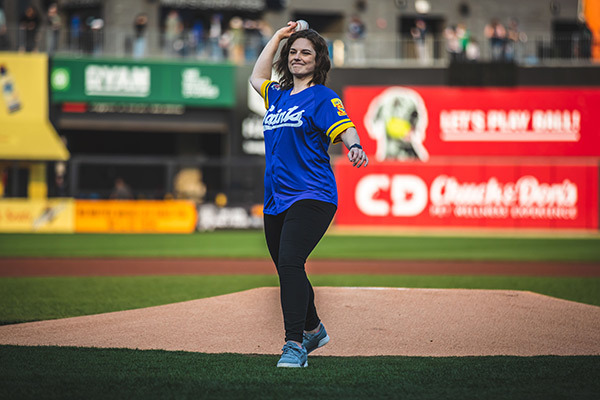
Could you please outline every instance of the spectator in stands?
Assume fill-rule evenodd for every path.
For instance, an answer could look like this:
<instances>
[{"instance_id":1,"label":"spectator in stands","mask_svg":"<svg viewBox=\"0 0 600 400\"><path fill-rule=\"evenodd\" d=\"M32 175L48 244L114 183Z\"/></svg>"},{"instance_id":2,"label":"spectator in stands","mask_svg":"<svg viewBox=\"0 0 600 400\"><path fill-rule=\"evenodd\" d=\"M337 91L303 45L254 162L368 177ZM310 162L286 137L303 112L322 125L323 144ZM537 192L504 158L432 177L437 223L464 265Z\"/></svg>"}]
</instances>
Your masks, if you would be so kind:
<instances>
[{"instance_id":1,"label":"spectator in stands","mask_svg":"<svg viewBox=\"0 0 600 400\"><path fill-rule=\"evenodd\" d=\"M70 46L71 50L77 50L81 48L81 18L78 14L74 14L71 20L70 35Z\"/></svg>"},{"instance_id":2,"label":"spectator in stands","mask_svg":"<svg viewBox=\"0 0 600 400\"><path fill-rule=\"evenodd\" d=\"M103 31L104 24L104 20L101 18L92 18L89 24L89 28L91 33L92 44L92 51L94 55L98 55L102 54L103 50L103 46L104 30Z\"/></svg>"},{"instance_id":3,"label":"spectator in stands","mask_svg":"<svg viewBox=\"0 0 600 400\"><path fill-rule=\"evenodd\" d=\"M33 6L28 6L25 11L20 20L19 28L20 43L19 50L29 52L38 52L38 33L40 22L39 14Z\"/></svg>"},{"instance_id":4,"label":"spectator in stands","mask_svg":"<svg viewBox=\"0 0 600 400\"><path fill-rule=\"evenodd\" d=\"M214 14L211 18L211 23L209 32L210 50L211 59L214 61L221 61L223 58L223 50L220 44L222 33L222 18L221 14Z\"/></svg>"},{"instance_id":5,"label":"spectator in stands","mask_svg":"<svg viewBox=\"0 0 600 400\"><path fill-rule=\"evenodd\" d=\"M360 17L356 14L352 16L348 25L348 33L350 41L349 50L349 59L354 62L362 63L366 60L365 53L365 45L366 27L364 23Z\"/></svg>"},{"instance_id":6,"label":"spectator in stands","mask_svg":"<svg viewBox=\"0 0 600 400\"><path fill-rule=\"evenodd\" d=\"M491 51L491 56L493 61L500 61L504 59L504 53L506 34L506 29L498 20L494 18L485 26L484 31L484 35L489 39Z\"/></svg>"},{"instance_id":7,"label":"spectator in stands","mask_svg":"<svg viewBox=\"0 0 600 400\"><path fill-rule=\"evenodd\" d=\"M479 60L480 56L480 49L479 45L477 41L474 37L471 36L465 48L465 57L467 62L476 62Z\"/></svg>"},{"instance_id":8,"label":"spectator in stands","mask_svg":"<svg viewBox=\"0 0 600 400\"><path fill-rule=\"evenodd\" d=\"M133 193L131 189L121 177L117 177L115 181L114 187L110 195L110 199L119 200L129 200L134 198Z\"/></svg>"},{"instance_id":9,"label":"spectator in stands","mask_svg":"<svg viewBox=\"0 0 600 400\"><path fill-rule=\"evenodd\" d=\"M244 21L244 25L246 41L245 52L245 60L249 62L255 61L259 54L262 49L262 39L259 25L259 21L250 19Z\"/></svg>"},{"instance_id":10,"label":"spectator in stands","mask_svg":"<svg viewBox=\"0 0 600 400\"><path fill-rule=\"evenodd\" d=\"M9 47L7 31L7 27L5 14L1 6L0 7L0 51L8 49Z\"/></svg>"},{"instance_id":11,"label":"spectator in stands","mask_svg":"<svg viewBox=\"0 0 600 400\"><path fill-rule=\"evenodd\" d=\"M245 58L244 54L245 36L242 18L236 16L231 19L229 24L229 28L222 37L222 46L227 49L229 60L236 64L243 64Z\"/></svg>"},{"instance_id":12,"label":"spectator in stands","mask_svg":"<svg viewBox=\"0 0 600 400\"><path fill-rule=\"evenodd\" d=\"M460 41L457 35L456 30L456 26L448 26L444 31L444 36L446 40L446 50L449 56L450 62L455 62L459 60L461 52Z\"/></svg>"},{"instance_id":13,"label":"spectator in stands","mask_svg":"<svg viewBox=\"0 0 600 400\"><path fill-rule=\"evenodd\" d=\"M191 33L191 37L196 58L203 58L205 47L205 33L204 24L201 19L196 19L192 27Z\"/></svg>"},{"instance_id":14,"label":"spectator in stands","mask_svg":"<svg viewBox=\"0 0 600 400\"><path fill-rule=\"evenodd\" d=\"M58 7L56 3L52 3L49 7L47 13L47 22L48 26L47 39L47 53L52 54L57 50L59 42L60 34L62 27L62 21L60 16L58 13Z\"/></svg>"},{"instance_id":15,"label":"spectator in stands","mask_svg":"<svg viewBox=\"0 0 600 400\"><path fill-rule=\"evenodd\" d=\"M520 57L520 45L527 41L527 35L523 32L520 31L518 20L515 18L511 18L507 26L506 34L506 38L505 57L506 61L511 61L515 60L518 61Z\"/></svg>"},{"instance_id":16,"label":"spectator in stands","mask_svg":"<svg viewBox=\"0 0 600 400\"><path fill-rule=\"evenodd\" d=\"M68 195L67 190L67 185L65 177L66 177L66 163L62 161L55 162L55 178L53 192L53 197L65 197Z\"/></svg>"},{"instance_id":17,"label":"spectator in stands","mask_svg":"<svg viewBox=\"0 0 600 400\"><path fill-rule=\"evenodd\" d=\"M456 27L456 35L459 45L459 53L458 58L461 62L466 60L466 47L470 40L470 36L471 36L470 32L467 28L464 23L459 23Z\"/></svg>"},{"instance_id":18,"label":"spectator in stands","mask_svg":"<svg viewBox=\"0 0 600 400\"><path fill-rule=\"evenodd\" d=\"M411 28L411 35L414 41L416 49L418 59L423 63L427 62L429 57L429 53L426 45L426 41L427 27L425 21L421 19L417 19L415 22L415 26Z\"/></svg>"},{"instance_id":19,"label":"spectator in stands","mask_svg":"<svg viewBox=\"0 0 600 400\"><path fill-rule=\"evenodd\" d=\"M146 30L148 22L148 16L144 13L140 13L135 17L134 22L134 32L133 53L133 57L137 59L145 57L146 53Z\"/></svg>"},{"instance_id":20,"label":"spectator in stands","mask_svg":"<svg viewBox=\"0 0 600 400\"><path fill-rule=\"evenodd\" d=\"M168 15L165 22L165 43L164 45L165 55L169 56L180 53L182 46L181 47L182 41L181 36L183 29L183 25L180 17L178 11L174 10L171 10Z\"/></svg>"},{"instance_id":21,"label":"spectator in stands","mask_svg":"<svg viewBox=\"0 0 600 400\"><path fill-rule=\"evenodd\" d=\"M273 30L269 23L267 22L263 19L261 19L258 23L258 29L260 33L261 41L260 50L257 52L260 54L270 39L273 35Z\"/></svg>"}]
</instances>

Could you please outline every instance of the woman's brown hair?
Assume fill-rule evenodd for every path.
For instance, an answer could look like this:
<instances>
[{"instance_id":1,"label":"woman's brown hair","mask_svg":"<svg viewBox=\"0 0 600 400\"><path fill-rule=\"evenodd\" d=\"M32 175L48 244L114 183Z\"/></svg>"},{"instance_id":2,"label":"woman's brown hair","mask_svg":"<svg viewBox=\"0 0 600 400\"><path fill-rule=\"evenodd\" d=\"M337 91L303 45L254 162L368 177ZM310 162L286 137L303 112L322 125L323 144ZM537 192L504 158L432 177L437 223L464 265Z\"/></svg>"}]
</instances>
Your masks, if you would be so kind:
<instances>
[{"instance_id":1,"label":"woman's brown hair","mask_svg":"<svg viewBox=\"0 0 600 400\"><path fill-rule=\"evenodd\" d=\"M293 88L293 76L289 70L288 65L288 58L291 47L295 40L302 38L309 40L312 44L316 54L315 60L316 64L312 79L308 84L325 84L328 72L331 66L327 44L323 37L318 34L315 30L308 29L296 32L290 36L282 47L277 60L274 64L277 74L281 77L279 83L284 91Z\"/></svg>"}]
</instances>

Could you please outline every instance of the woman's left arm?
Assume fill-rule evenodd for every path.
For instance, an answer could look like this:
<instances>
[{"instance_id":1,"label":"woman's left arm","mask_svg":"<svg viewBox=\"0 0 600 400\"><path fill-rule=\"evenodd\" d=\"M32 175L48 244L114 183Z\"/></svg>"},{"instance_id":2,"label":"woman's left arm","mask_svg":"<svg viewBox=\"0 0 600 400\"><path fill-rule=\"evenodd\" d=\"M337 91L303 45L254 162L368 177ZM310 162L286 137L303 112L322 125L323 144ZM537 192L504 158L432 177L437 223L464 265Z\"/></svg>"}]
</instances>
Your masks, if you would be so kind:
<instances>
[{"instance_id":1,"label":"woman's left arm","mask_svg":"<svg viewBox=\"0 0 600 400\"><path fill-rule=\"evenodd\" d=\"M344 144L349 151L348 156L349 161L358 168L362 166L366 167L369 161L364 151L360 145L360 139L356 129L354 127L350 127L341 133L341 139Z\"/></svg>"}]
</instances>

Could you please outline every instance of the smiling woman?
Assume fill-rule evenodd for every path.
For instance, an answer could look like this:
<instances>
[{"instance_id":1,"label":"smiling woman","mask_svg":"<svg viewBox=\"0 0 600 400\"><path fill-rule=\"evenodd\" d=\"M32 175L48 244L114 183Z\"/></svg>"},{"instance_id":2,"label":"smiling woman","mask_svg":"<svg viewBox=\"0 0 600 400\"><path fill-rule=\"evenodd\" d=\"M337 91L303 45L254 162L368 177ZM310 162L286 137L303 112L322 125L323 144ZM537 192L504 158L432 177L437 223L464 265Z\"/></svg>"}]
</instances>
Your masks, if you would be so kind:
<instances>
[{"instance_id":1,"label":"smiling woman","mask_svg":"<svg viewBox=\"0 0 600 400\"><path fill-rule=\"evenodd\" d=\"M264 226L268 249L279 274L286 343L278 367L306 367L308 353L326 344L330 339L318 316L314 301L314 291L305 273L305 262L326 231L337 209L337 187L327 150L330 143L343 142L349 150L348 157L353 166L359 167L368 165L368 160L360 144L359 136L340 99L336 93L324 86L331 65L325 40L313 29L298 29L299 23L290 21L288 25L278 30L259 56L250 78L251 85L264 99L267 112L263 121L266 157L264 207ZM273 66L281 78L279 84L270 80ZM278 60L272 64L280 43L285 38Z\"/></svg>"},{"instance_id":2,"label":"smiling woman","mask_svg":"<svg viewBox=\"0 0 600 400\"><path fill-rule=\"evenodd\" d=\"M290 49L288 57L288 67L292 75L297 78L306 77L312 77L315 70L315 61L316 55L311 43L309 40L302 38L298 38L293 44Z\"/></svg>"}]
</instances>

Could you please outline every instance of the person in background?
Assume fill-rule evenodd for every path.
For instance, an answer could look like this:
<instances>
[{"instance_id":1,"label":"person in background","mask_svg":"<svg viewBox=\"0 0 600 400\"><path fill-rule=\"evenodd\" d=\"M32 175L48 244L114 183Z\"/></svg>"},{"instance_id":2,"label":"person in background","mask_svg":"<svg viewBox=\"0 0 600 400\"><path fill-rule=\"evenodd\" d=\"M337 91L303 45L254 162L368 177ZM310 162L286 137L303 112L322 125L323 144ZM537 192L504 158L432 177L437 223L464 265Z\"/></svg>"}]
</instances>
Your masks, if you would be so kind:
<instances>
[{"instance_id":1,"label":"person in background","mask_svg":"<svg viewBox=\"0 0 600 400\"><path fill-rule=\"evenodd\" d=\"M485 37L489 40L491 51L491 57L493 61L502 61L504 58L504 54L506 34L506 29L498 20L494 18L486 25L484 29L484 33Z\"/></svg>"},{"instance_id":2,"label":"person in background","mask_svg":"<svg viewBox=\"0 0 600 400\"><path fill-rule=\"evenodd\" d=\"M222 33L222 18L221 14L214 14L211 18L211 23L209 31L210 53L212 61L221 61L223 58L223 50L220 44Z\"/></svg>"},{"instance_id":3,"label":"person in background","mask_svg":"<svg viewBox=\"0 0 600 400\"><path fill-rule=\"evenodd\" d=\"M48 26L47 37L47 52L50 54L54 54L58 47L60 37L60 33L62 28L62 21L60 16L58 13L58 8L56 3L52 3L49 7L47 13L47 22Z\"/></svg>"},{"instance_id":4,"label":"person in background","mask_svg":"<svg viewBox=\"0 0 600 400\"><path fill-rule=\"evenodd\" d=\"M245 34L243 20L239 17L235 16L230 21L229 28L222 37L222 46L227 49L229 60L236 64L240 65L244 63L245 59L244 51L245 39Z\"/></svg>"},{"instance_id":5,"label":"person in background","mask_svg":"<svg viewBox=\"0 0 600 400\"><path fill-rule=\"evenodd\" d=\"M71 20L70 35L70 47L72 51L81 49L81 18L78 14L74 14Z\"/></svg>"},{"instance_id":6,"label":"person in background","mask_svg":"<svg viewBox=\"0 0 600 400\"><path fill-rule=\"evenodd\" d=\"M365 45L366 27L364 23L359 16L355 14L352 16L350 21L348 25L348 33L350 41L349 52L349 57L351 61L355 62L360 63L364 62L366 58L365 51Z\"/></svg>"},{"instance_id":7,"label":"person in background","mask_svg":"<svg viewBox=\"0 0 600 400\"><path fill-rule=\"evenodd\" d=\"M140 13L135 17L134 22L134 32L133 53L133 57L137 59L145 57L146 53L146 30L148 22L148 16L144 13Z\"/></svg>"},{"instance_id":8,"label":"person in background","mask_svg":"<svg viewBox=\"0 0 600 400\"><path fill-rule=\"evenodd\" d=\"M446 41L446 50L449 56L450 62L454 62L459 61L461 53L461 49L460 40L457 34L456 30L456 26L452 25L445 28L444 32L444 36Z\"/></svg>"},{"instance_id":9,"label":"person in background","mask_svg":"<svg viewBox=\"0 0 600 400\"><path fill-rule=\"evenodd\" d=\"M196 58L203 58L205 47L205 31L203 21L200 19L196 19L192 27L192 33L191 31L192 36L193 46Z\"/></svg>"},{"instance_id":10,"label":"person in background","mask_svg":"<svg viewBox=\"0 0 600 400\"><path fill-rule=\"evenodd\" d=\"M25 11L20 20L20 46L19 50L29 52L38 52L38 33L40 22L39 14L33 6L28 6Z\"/></svg>"},{"instance_id":11,"label":"person in background","mask_svg":"<svg viewBox=\"0 0 600 400\"><path fill-rule=\"evenodd\" d=\"M91 18L89 23L89 27L91 35L91 43L92 53L97 56L102 54L103 50L104 38L104 20L101 18Z\"/></svg>"},{"instance_id":12,"label":"person in background","mask_svg":"<svg viewBox=\"0 0 600 400\"><path fill-rule=\"evenodd\" d=\"M164 45L165 55L170 56L180 53L181 48L177 48L177 43L181 40L181 36L183 29L183 25L180 17L178 11L172 9L168 14L165 23L165 43Z\"/></svg>"},{"instance_id":13,"label":"person in background","mask_svg":"<svg viewBox=\"0 0 600 400\"><path fill-rule=\"evenodd\" d=\"M457 39L459 43L459 50L458 59L463 62L466 60L466 48L470 40L470 32L463 23L456 24L456 31L455 29Z\"/></svg>"},{"instance_id":14,"label":"person in background","mask_svg":"<svg viewBox=\"0 0 600 400\"><path fill-rule=\"evenodd\" d=\"M114 187L110 195L110 199L119 200L129 200L134 198L133 193L131 189L124 180L120 177L115 179Z\"/></svg>"},{"instance_id":15,"label":"person in background","mask_svg":"<svg viewBox=\"0 0 600 400\"><path fill-rule=\"evenodd\" d=\"M422 19L417 19L415 22L415 26L411 28L411 35L414 41L418 59L422 63L426 63L429 57L428 50L426 47L426 41L427 27L425 21Z\"/></svg>"},{"instance_id":16,"label":"person in background","mask_svg":"<svg viewBox=\"0 0 600 400\"><path fill-rule=\"evenodd\" d=\"M506 61L519 61L520 57L520 48L521 44L527 41L527 35L523 32L520 31L518 20L515 18L511 18L507 26L506 33L506 38L505 57Z\"/></svg>"},{"instance_id":17,"label":"person in background","mask_svg":"<svg viewBox=\"0 0 600 400\"><path fill-rule=\"evenodd\" d=\"M263 19L262 19L258 21L258 30L260 34L261 43L260 44L260 48L258 52L256 53L260 54L270 39L273 35L273 30L269 23Z\"/></svg>"},{"instance_id":18,"label":"person in background","mask_svg":"<svg viewBox=\"0 0 600 400\"><path fill-rule=\"evenodd\" d=\"M279 276L281 301L285 330L285 342L277 367L307 367L307 354L326 344L330 339L317 313L314 292L305 271L306 259L325 233L337 209L337 188L328 153L329 144L343 142L348 150L348 160L357 168L368 165L368 159L360 144L360 138L338 95L324 85L331 65L326 41L314 29L295 31L298 22L291 22L276 31L257 59L250 78L251 85L264 98L266 113L263 122L266 159L264 205L264 228L267 245ZM280 78L279 83L270 80L273 67ZM280 45L286 38L275 64L274 59Z\"/></svg>"},{"instance_id":19,"label":"person in background","mask_svg":"<svg viewBox=\"0 0 600 400\"><path fill-rule=\"evenodd\" d=\"M248 19L244 21L244 27L246 40L245 51L245 60L251 62L255 61L259 53L262 49L262 39L261 34L259 28L259 21L252 19Z\"/></svg>"},{"instance_id":20,"label":"person in background","mask_svg":"<svg viewBox=\"0 0 600 400\"><path fill-rule=\"evenodd\" d=\"M466 46L465 51L465 57L467 62L475 62L479 61L480 55L480 49L479 45L477 41L474 37L470 36L469 41Z\"/></svg>"},{"instance_id":21,"label":"person in background","mask_svg":"<svg viewBox=\"0 0 600 400\"><path fill-rule=\"evenodd\" d=\"M9 48L8 36L7 31L8 33L5 14L0 4L0 51L5 50Z\"/></svg>"}]
</instances>

